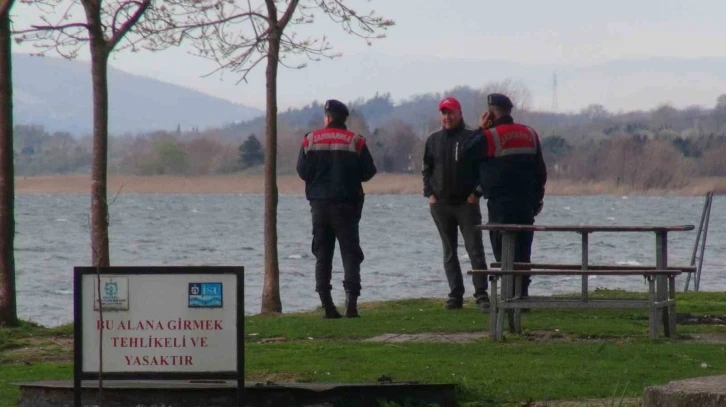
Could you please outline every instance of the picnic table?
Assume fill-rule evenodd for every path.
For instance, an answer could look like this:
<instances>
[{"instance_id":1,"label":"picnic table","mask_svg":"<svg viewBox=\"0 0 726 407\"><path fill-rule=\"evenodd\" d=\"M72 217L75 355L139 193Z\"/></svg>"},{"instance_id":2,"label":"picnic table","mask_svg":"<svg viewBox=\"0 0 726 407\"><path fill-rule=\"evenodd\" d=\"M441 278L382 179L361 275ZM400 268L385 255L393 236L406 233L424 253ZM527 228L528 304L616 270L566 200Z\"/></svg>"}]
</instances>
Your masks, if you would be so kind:
<instances>
[{"instance_id":1,"label":"picnic table","mask_svg":"<svg viewBox=\"0 0 726 407\"><path fill-rule=\"evenodd\" d=\"M533 308L647 308L649 312L649 332L652 339L658 337L658 328L661 320L664 334L667 338L676 334L676 312L675 277L683 272L690 273L695 272L695 267L668 267L668 233L694 230L694 225L656 226L541 225L495 224L484 224L475 226L482 230L502 232L502 246L501 263L492 263L491 267L500 267L487 270L470 270L468 274L484 274L489 276L492 289L490 319L490 336L496 340L501 338L504 322L504 312L508 314L510 332L521 333L521 310ZM622 233L642 232L655 233L655 265L650 266L596 265L589 263L589 235L598 232L615 232ZM516 233L521 231L544 232L568 232L580 234L582 261L578 264L514 263ZM638 299L588 299L588 277L592 275L625 276L642 275L648 280L648 300ZM543 276L562 275L578 275L582 277L580 298L521 296L521 280L523 275ZM501 291L497 293L499 279L502 279Z\"/></svg>"}]
</instances>

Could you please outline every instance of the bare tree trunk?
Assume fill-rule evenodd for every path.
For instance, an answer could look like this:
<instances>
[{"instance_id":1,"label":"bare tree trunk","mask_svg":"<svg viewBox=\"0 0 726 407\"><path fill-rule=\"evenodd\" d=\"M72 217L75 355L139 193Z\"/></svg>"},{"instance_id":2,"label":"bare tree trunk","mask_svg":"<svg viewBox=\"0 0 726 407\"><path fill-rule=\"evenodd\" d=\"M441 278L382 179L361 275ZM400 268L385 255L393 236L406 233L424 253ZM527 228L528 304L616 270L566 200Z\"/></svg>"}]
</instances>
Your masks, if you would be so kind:
<instances>
[{"instance_id":1,"label":"bare tree trunk","mask_svg":"<svg viewBox=\"0 0 726 407\"><path fill-rule=\"evenodd\" d=\"M12 42L10 28L9 8L10 4L5 4L5 9L0 15L0 326L18 326L16 295L14 249L15 222L14 217L14 162L13 129L12 76Z\"/></svg>"},{"instance_id":2,"label":"bare tree trunk","mask_svg":"<svg viewBox=\"0 0 726 407\"><path fill-rule=\"evenodd\" d=\"M282 313L279 285L279 269L277 239L277 215L278 191L276 182L277 138L277 78L278 60L280 48L280 30L276 29L270 36L266 73L266 124L265 167L265 202L264 225L265 253L265 271L261 307L262 314L273 313Z\"/></svg>"},{"instance_id":3,"label":"bare tree trunk","mask_svg":"<svg viewBox=\"0 0 726 407\"><path fill-rule=\"evenodd\" d=\"M90 20L92 26L90 40L92 67L93 97L93 117L94 123L91 198L91 231L92 265L96 266L105 267L110 265L108 230L107 181L108 115L107 59L108 61L108 54L101 30L100 16L98 20Z\"/></svg>"}]
</instances>

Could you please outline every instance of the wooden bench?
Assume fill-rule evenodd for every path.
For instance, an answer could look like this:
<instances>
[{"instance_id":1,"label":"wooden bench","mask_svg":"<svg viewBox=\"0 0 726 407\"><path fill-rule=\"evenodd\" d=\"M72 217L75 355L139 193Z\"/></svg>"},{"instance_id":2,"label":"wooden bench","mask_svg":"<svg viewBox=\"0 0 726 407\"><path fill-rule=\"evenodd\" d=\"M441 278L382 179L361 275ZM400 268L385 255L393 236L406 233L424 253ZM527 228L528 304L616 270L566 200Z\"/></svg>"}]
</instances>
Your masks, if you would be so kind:
<instances>
[{"instance_id":1,"label":"wooden bench","mask_svg":"<svg viewBox=\"0 0 726 407\"><path fill-rule=\"evenodd\" d=\"M502 335L504 312L508 314L510 332L521 333L521 310L525 308L643 308L649 309L649 332L652 339L658 336L659 318L662 322L664 335L670 337L676 333L676 318L675 277L683 273L695 272L695 267L667 267L667 232L694 230L693 225L666 226L558 226L485 224L476 227L483 230L494 230L502 232L502 252L501 263L492 263L501 269L483 270L470 270L469 275L480 274L488 275L492 285L490 321L490 336L494 339L500 339ZM654 232L656 237L656 266L590 265L588 261L588 235L595 232ZM520 231L575 232L582 235L582 264L514 263L514 257L516 233ZM648 299L588 299L588 277L592 275L625 276L643 275L648 281ZM582 290L580 298L527 297L521 298L521 280L524 275L540 276L573 275L582 276ZM502 278L501 286L497 283Z\"/></svg>"},{"instance_id":2,"label":"wooden bench","mask_svg":"<svg viewBox=\"0 0 726 407\"><path fill-rule=\"evenodd\" d=\"M665 321L664 330L666 336L674 336L676 331L675 310L676 299L675 294L675 277L683 272L676 270L618 270L614 269L604 270L498 270L471 270L468 274L487 274L491 283L490 337L494 339L501 339L504 322L504 314L508 309L515 312L509 314L509 323L510 333L521 333L521 318L519 314L523 308L552 308L581 309L592 308L596 309L611 308L627 309L632 308L644 308L649 310L649 331L651 339L657 338L658 318L658 311L665 308L673 311L669 313L669 318ZM643 276L647 279L649 287L647 299L592 299L585 296L579 298L557 297L538 297L534 296L522 297L516 294L512 296L498 293L498 280L503 277L508 276L520 277L524 275L545 276L575 275L580 276L602 275L609 276ZM656 294L656 276L665 276L668 280L668 293L666 297L659 300Z\"/></svg>"},{"instance_id":3,"label":"wooden bench","mask_svg":"<svg viewBox=\"0 0 726 407\"><path fill-rule=\"evenodd\" d=\"M578 264L558 264L536 263L524 263L514 262L514 270L581 270L582 266ZM622 270L629 271L652 270L656 270L656 266L638 265L640 266L622 265L596 265L590 264L586 266L588 270ZM669 266L666 270L680 271L683 273L694 273L698 270L696 266ZM501 268L501 262L494 262L490 263L490 267L494 269Z\"/></svg>"}]
</instances>

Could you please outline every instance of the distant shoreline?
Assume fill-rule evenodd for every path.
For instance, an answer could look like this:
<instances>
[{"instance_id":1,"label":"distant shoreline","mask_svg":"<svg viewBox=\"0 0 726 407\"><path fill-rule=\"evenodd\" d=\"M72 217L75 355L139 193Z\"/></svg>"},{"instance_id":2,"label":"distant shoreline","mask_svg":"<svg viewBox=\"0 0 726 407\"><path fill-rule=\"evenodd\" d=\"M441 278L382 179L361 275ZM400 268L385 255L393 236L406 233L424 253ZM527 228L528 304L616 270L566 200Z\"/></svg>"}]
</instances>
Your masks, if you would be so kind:
<instances>
[{"instance_id":1,"label":"distant shoreline","mask_svg":"<svg viewBox=\"0 0 726 407\"><path fill-rule=\"evenodd\" d=\"M194 176L143 176L113 175L109 176L108 195L113 196L118 193L147 194L264 194L264 178L262 174L232 174L228 175ZM632 195L659 196L700 196L709 191L726 194L726 177L720 178L695 178L685 187L675 189L639 190L606 182L586 183L565 180L551 179L547 184L547 196L557 196ZM16 177L16 195L37 194L88 194L90 190L90 175L54 175L40 176ZM364 185L365 192L372 195L379 194L422 195L421 176L414 174L378 174L369 182ZM278 190L281 195L304 193L304 183L295 175L278 175Z\"/></svg>"}]
</instances>

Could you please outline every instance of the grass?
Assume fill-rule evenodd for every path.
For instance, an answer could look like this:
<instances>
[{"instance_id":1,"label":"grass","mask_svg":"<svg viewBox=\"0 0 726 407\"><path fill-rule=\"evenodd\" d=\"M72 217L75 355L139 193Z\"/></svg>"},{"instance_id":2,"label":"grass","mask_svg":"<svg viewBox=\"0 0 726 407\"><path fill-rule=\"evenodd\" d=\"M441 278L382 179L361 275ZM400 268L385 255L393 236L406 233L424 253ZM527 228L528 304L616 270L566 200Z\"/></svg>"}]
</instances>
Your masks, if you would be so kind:
<instances>
[{"instance_id":1,"label":"grass","mask_svg":"<svg viewBox=\"0 0 726 407\"><path fill-rule=\"evenodd\" d=\"M33 340L39 340L43 338L60 337L71 337L73 332L73 325L65 325L53 328L46 328L34 323L25 321L21 321L21 325L16 328L5 328L0 326L0 362L2 359L2 352L19 348L30 346Z\"/></svg>"},{"instance_id":2,"label":"grass","mask_svg":"<svg viewBox=\"0 0 726 407\"><path fill-rule=\"evenodd\" d=\"M68 379L72 378L72 364L70 360L72 356L72 325L66 325L53 328L46 328L34 323L22 321L20 327L14 328L0 327L0 407L6 407L15 406L19 395L16 383L39 380Z\"/></svg>"},{"instance_id":3,"label":"grass","mask_svg":"<svg viewBox=\"0 0 726 407\"><path fill-rule=\"evenodd\" d=\"M467 303L464 310L443 313L442 300L413 299L399 301L364 304L360 309L364 318L354 320L346 319L337 320L333 323L321 319L319 313L313 312L275 316L252 316L245 318L246 341L258 341L265 338L283 337L288 340L315 339L354 339L367 338L386 333L455 332L468 332L488 329L488 316L477 311L471 302ZM522 315L522 325L526 332L541 330L552 331L558 328L560 334L580 338L595 338L599 337L622 338L647 335L647 311L643 310L546 310L536 310ZM707 315L726 314L726 294L716 293L689 293L678 293L678 312ZM726 326L700 325L678 325L678 333L683 334L710 332L726 332ZM590 293L590 298L645 297L642 293L629 293L617 290L596 290Z\"/></svg>"},{"instance_id":4,"label":"grass","mask_svg":"<svg viewBox=\"0 0 726 407\"><path fill-rule=\"evenodd\" d=\"M19 390L15 384L17 383L41 380L72 380L73 364L68 362L56 363L45 363L17 364L4 364L0 365L0 406L5 407L9 407L16 406L19 396Z\"/></svg>"},{"instance_id":5,"label":"grass","mask_svg":"<svg viewBox=\"0 0 726 407\"><path fill-rule=\"evenodd\" d=\"M645 386L660 384L676 379L726 372L726 348L722 345L660 343L652 344L643 342L631 343L538 343L520 341L511 343L437 344L416 343L400 344L344 343L335 342L272 344L247 344L246 375L249 379L280 381L293 379L298 382L373 382L384 373L395 381L417 381L435 383L456 383L462 386L461 399L474 405L487 406L531 400L601 398L611 397L617 387L629 383L628 396L639 396ZM704 369L701 363L707 363L709 367Z\"/></svg>"},{"instance_id":6,"label":"grass","mask_svg":"<svg viewBox=\"0 0 726 407\"><path fill-rule=\"evenodd\" d=\"M361 341L384 333L412 333L435 332L452 335L458 332L481 332L487 328L487 316L476 311L473 303L467 303L464 310L444 311L442 300L414 299L409 300L363 304L360 319L322 320L318 311L277 316L249 316L245 318L245 378L252 381L297 382L356 382L373 383L384 374L397 382L454 383L459 385L458 396L464 407L519 405L531 400L581 400L580 406L618 406L622 397L632 402L642 395L644 387L692 377L726 373L726 343L698 343L686 340L694 333L726 333L722 325L678 325L679 340L647 340L646 310L533 311L523 315L524 335L506 335L504 342L493 343L486 337L472 343L389 343ZM0 328L0 407L14 406L18 397L17 382L47 379L71 379L71 342L65 342L71 333L70 326L48 329L25 323L17 329ZM679 293L678 312L699 315L726 315L726 293ZM633 294L619 291L596 290L592 297L620 297ZM562 406L553 402L546 405Z\"/></svg>"}]
</instances>

